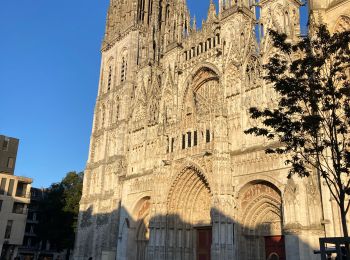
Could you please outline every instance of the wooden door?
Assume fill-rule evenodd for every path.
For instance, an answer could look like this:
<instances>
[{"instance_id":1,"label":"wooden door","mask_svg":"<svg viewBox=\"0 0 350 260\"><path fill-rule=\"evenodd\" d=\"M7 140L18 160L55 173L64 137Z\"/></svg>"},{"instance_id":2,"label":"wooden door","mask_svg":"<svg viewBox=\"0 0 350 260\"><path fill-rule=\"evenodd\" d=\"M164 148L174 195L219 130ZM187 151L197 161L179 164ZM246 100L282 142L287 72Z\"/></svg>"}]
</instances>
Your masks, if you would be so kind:
<instances>
[{"instance_id":1,"label":"wooden door","mask_svg":"<svg viewBox=\"0 0 350 260\"><path fill-rule=\"evenodd\" d=\"M266 236L265 239L265 243L266 259L269 260L285 260L285 246L284 237L282 236Z\"/></svg>"},{"instance_id":2,"label":"wooden door","mask_svg":"<svg viewBox=\"0 0 350 260\"><path fill-rule=\"evenodd\" d=\"M210 227L204 227L206 228L201 228L197 229L197 259L195 260L210 260L211 258L211 253L212 233L212 228Z\"/></svg>"}]
</instances>

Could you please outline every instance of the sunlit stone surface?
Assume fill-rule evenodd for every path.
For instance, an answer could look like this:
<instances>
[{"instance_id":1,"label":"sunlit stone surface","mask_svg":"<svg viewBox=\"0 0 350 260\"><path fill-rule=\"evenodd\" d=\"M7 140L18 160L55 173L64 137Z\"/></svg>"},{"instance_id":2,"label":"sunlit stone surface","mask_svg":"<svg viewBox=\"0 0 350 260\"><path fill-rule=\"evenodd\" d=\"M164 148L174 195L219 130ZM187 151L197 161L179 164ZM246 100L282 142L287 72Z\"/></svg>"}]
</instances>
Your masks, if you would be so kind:
<instances>
[{"instance_id":1,"label":"sunlit stone surface","mask_svg":"<svg viewBox=\"0 0 350 260\"><path fill-rule=\"evenodd\" d=\"M321 204L320 187L317 177L287 179L287 169L282 157L264 154L264 150L269 144L266 140L245 135L243 131L256 123L248 117L248 109L252 106L264 107L275 105L276 94L262 79L262 65L274 53L266 30L272 28L286 33L292 42L300 38L299 9L301 3L297 0L260 0L260 7L249 6L249 1L220 0L219 11L211 4L201 30L197 29L183 0L111 0L102 50L101 76L96 104L89 156L85 174L74 259L133 259L142 260L187 259L248 260L279 259L320 259L312 253L318 246L318 237L323 236L340 236L341 232L337 207L325 188ZM313 0L311 16L312 23L327 22L333 32L349 29L350 1Z\"/></svg>"}]
</instances>

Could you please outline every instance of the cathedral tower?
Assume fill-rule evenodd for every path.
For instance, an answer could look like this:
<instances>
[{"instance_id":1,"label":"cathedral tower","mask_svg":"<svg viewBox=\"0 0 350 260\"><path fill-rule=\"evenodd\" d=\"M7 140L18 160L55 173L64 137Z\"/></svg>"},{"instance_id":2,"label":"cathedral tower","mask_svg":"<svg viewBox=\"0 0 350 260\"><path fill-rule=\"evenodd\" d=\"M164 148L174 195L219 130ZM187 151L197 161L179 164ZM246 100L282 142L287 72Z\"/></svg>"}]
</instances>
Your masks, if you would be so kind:
<instances>
[{"instance_id":1,"label":"cathedral tower","mask_svg":"<svg viewBox=\"0 0 350 260\"><path fill-rule=\"evenodd\" d=\"M285 33L288 37L290 41L297 41L300 36L300 8L303 3L299 0L282 0L274 1L264 0L260 0L257 5L257 9L256 9L259 13L259 18L257 22L259 38L261 39L261 50L263 54L268 58L271 53L271 41L268 34L268 30L271 29L275 30L281 33Z\"/></svg>"}]
</instances>

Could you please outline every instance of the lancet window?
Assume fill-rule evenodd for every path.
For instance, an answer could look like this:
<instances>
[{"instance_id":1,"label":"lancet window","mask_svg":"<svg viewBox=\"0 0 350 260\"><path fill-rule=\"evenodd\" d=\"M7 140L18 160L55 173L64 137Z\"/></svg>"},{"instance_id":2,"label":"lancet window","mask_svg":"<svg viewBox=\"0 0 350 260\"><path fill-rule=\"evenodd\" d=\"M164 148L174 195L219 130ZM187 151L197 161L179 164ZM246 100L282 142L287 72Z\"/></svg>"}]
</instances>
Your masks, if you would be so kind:
<instances>
[{"instance_id":1,"label":"lancet window","mask_svg":"<svg viewBox=\"0 0 350 260\"><path fill-rule=\"evenodd\" d=\"M187 133L183 134L182 135L182 149L185 150L183 149L194 147L198 145L198 131L196 130L194 131L188 131ZM175 138L172 138L171 143L171 152L175 151L174 150L174 148ZM210 138L205 141L208 143L211 141ZM209 135L210 137L210 132L208 129Z\"/></svg>"},{"instance_id":2,"label":"lancet window","mask_svg":"<svg viewBox=\"0 0 350 260\"><path fill-rule=\"evenodd\" d=\"M192 145L192 133L191 132L187 132L188 142L188 147L191 147Z\"/></svg>"},{"instance_id":3,"label":"lancet window","mask_svg":"<svg viewBox=\"0 0 350 260\"><path fill-rule=\"evenodd\" d=\"M107 90L109 91L111 89L112 81L112 67L110 64L108 72L108 77Z\"/></svg>"},{"instance_id":4,"label":"lancet window","mask_svg":"<svg viewBox=\"0 0 350 260\"><path fill-rule=\"evenodd\" d=\"M125 57L122 58L121 71L121 82L124 83L122 82L126 81L127 73L127 62Z\"/></svg>"},{"instance_id":5,"label":"lancet window","mask_svg":"<svg viewBox=\"0 0 350 260\"><path fill-rule=\"evenodd\" d=\"M191 47L191 49L184 51L184 57L186 61L191 59L201 54L210 50L211 49L216 47L221 44L221 40L220 35L218 32L214 37L210 38L209 38L204 42L200 42L197 46Z\"/></svg>"},{"instance_id":6,"label":"lancet window","mask_svg":"<svg viewBox=\"0 0 350 260\"><path fill-rule=\"evenodd\" d=\"M208 129L206 129L206 143L212 142L211 141L211 137L210 130Z\"/></svg>"},{"instance_id":7,"label":"lancet window","mask_svg":"<svg viewBox=\"0 0 350 260\"><path fill-rule=\"evenodd\" d=\"M116 117L115 115L117 122L119 120L120 116L120 100L118 96L116 104L116 113L115 111L116 115Z\"/></svg>"}]
</instances>

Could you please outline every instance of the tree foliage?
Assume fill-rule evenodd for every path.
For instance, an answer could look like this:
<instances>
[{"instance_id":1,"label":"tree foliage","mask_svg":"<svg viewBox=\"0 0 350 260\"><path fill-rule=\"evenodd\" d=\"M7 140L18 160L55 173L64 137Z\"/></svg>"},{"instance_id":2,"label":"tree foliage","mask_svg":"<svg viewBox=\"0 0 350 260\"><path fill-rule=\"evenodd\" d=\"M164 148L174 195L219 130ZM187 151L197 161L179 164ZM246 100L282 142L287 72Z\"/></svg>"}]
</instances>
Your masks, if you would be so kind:
<instances>
[{"instance_id":1,"label":"tree foliage","mask_svg":"<svg viewBox=\"0 0 350 260\"><path fill-rule=\"evenodd\" d=\"M346 218L350 205L346 198L350 193L350 141L349 137L350 131L350 93L349 74L350 50L349 46L350 38L350 31L339 33L331 34L323 24L316 28L315 34L308 36L293 44L288 41L287 36L274 31L270 31L276 52L264 67L266 72L265 79L278 94L278 102L276 107L261 109L254 107L250 108L250 117L257 120L259 126L248 129L244 133L264 136L281 144L273 148L266 149L267 153L287 154L289 159L285 162L291 166L289 176L296 175L304 177L315 171L324 179L333 197L339 206L341 213L344 236L348 236Z\"/></svg>"},{"instance_id":2,"label":"tree foliage","mask_svg":"<svg viewBox=\"0 0 350 260\"><path fill-rule=\"evenodd\" d=\"M60 251L64 249L72 249L74 246L75 232L79 210L79 203L82 193L83 173L69 172L61 182L52 184L45 192L43 200L39 204L39 209L40 213L39 217L38 234L41 239L47 240Z\"/></svg>"}]
</instances>

